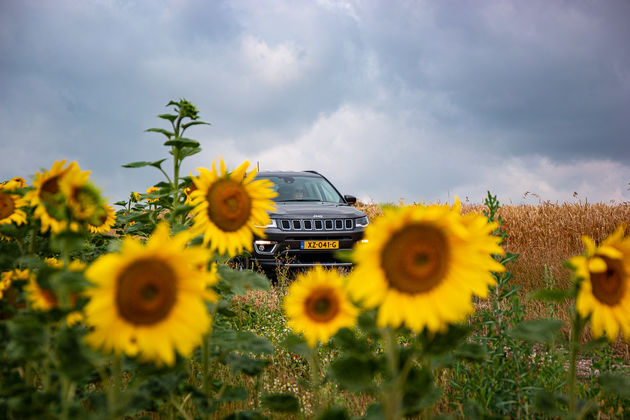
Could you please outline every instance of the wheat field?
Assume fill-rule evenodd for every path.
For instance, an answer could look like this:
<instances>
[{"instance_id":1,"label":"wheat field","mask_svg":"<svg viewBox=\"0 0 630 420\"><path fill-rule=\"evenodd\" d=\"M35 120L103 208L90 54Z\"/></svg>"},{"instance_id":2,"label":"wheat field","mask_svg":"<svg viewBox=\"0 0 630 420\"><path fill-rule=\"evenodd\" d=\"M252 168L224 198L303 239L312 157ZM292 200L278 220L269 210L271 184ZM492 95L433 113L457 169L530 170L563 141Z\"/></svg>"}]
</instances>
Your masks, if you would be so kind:
<instances>
[{"instance_id":1,"label":"wheat field","mask_svg":"<svg viewBox=\"0 0 630 420\"><path fill-rule=\"evenodd\" d=\"M521 286L525 294L547 285L545 278L545 265L552 274L556 287L566 287L569 283L569 271L562 265L567 259L584 251L581 236L588 235L598 243L611 233L621 223L630 224L630 203L611 204L597 203L563 203L541 202L536 205L503 205L497 214L503 219L503 227L509 235L504 246L507 251L520 254L512 268L515 283ZM360 204L356 205L372 219L382 213L383 206L378 204ZM462 213L477 212L481 213L485 207L479 204L463 203Z\"/></svg>"}]
</instances>

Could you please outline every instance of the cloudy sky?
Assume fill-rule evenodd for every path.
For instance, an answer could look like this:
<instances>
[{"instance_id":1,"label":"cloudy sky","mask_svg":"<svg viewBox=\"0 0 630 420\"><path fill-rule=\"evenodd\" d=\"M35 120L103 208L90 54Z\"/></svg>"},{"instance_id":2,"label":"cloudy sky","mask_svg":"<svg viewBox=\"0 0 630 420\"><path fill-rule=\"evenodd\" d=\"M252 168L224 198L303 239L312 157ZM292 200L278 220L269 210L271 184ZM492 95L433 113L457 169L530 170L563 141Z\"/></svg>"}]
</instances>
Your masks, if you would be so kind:
<instances>
[{"instance_id":1,"label":"cloudy sky","mask_svg":"<svg viewBox=\"0 0 630 420\"><path fill-rule=\"evenodd\" d=\"M161 134L143 132L147 127L168 127L155 115L170 111L164 106L172 99L186 98L198 106L202 119L213 124L191 128L186 134L200 141L204 151L185 163L185 174L222 156L232 169L246 159L264 169L321 171L343 191L369 201L452 201L455 196L480 203L489 189L504 203L536 203L539 199L555 201L630 202L630 0L585 1L521 0L491 1L254 0L246 1L168 0L1 0L0 5L0 181L18 175L28 179L58 159L76 160L111 201L125 199L131 191L142 191L163 179L155 168L127 169L120 165L139 160L154 161L168 156Z\"/></svg>"}]
</instances>

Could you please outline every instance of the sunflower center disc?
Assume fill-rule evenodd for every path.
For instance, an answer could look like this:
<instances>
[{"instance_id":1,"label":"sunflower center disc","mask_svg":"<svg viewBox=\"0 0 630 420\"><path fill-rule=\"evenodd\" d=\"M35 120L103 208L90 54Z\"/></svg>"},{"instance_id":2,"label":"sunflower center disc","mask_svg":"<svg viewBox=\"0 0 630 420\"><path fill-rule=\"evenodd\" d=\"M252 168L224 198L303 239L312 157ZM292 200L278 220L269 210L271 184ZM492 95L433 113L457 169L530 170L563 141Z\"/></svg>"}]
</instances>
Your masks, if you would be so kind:
<instances>
[{"instance_id":1,"label":"sunflower center disc","mask_svg":"<svg viewBox=\"0 0 630 420\"><path fill-rule=\"evenodd\" d=\"M1 220L10 216L14 213L15 208L15 204L13 198L8 194L0 192L0 220Z\"/></svg>"},{"instance_id":2,"label":"sunflower center disc","mask_svg":"<svg viewBox=\"0 0 630 420\"><path fill-rule=\"evenodd\" d=\"M429 224L419 223L404 228L393 235L384 247L381 256L381 265L392 288L404 293L415 294L428 292L440 283L447 273L450 254L447 240L443 232L438 228Z\"/></svg>"},{"instance_id":3,"label":"sunflower center disc","mask_svg":"<svg viewBox=\"0 0 630 420\"><path fill-rule=\"evenodd\" d=\"M309 318L314 321L323 323L331 320L339 313L339 302L332 289L320 289L312 292L310 296L306 299L305 306L305 311Z\"/></svg>"},{"instance_id":4,"label":"sunflower center disc","mask_svg":"<svg viewBox=\"0 0 630 420\"><path fill-rule=\"evenodd\" d=\"M44 201L49 204L56 204L53 198L59 191L59 186L58 184L59 176L55 176L48 179L41 185L40 190L40 198Z\"/></svg>"},{"instance_id":5,"label":"sunflower center disc","mask_svg":"<svg viewBox=\"0 0 630 420\"><path fill-rule=\"evenodd\" d=\"M626 284L628 280L621 261L609 258L605 256L601 257L606 262L607 270L600 273L591 273L592 291L597 300L612 307L620 302L625 292Z\"/></svg>"},{"instance_id":6,"label":"sunflower center disc","mask_svg":"<svg viewBox=\"0 0 630 420\"><path fill-rule=\"evenodd\" d=\"M116 302L120 316L132 324L141 325L154 325L168 316L176 301L176 277L171 267L160 260L145 259L133 262L122 271L117 280Z\"/></svg>"},{"instance_id":7,"label":"sunflower center disc","mask_svg":"<svg viewBox=\"0 0 630 420\"><path fill-rule=\"evenodd\" d=\"M251 199L244 186L240 183L230 179L224 179L216 182L212 185L207 194L208 210L208 214L209 218L217 227L226 232L232 232L237 230L244 226L249 219L251 212Z\"/></svg>"},{"instance_id":8,"label":"sunflower center disc","mask_svg":"<svg viewBox=\"0 0 630 420\"><path fill-rule=\"evenodd\" d=\"M73 192L73 197L75 204L73 207L74 215L77 219L84 220L93 219L89 220L94 224L98 222L98 220L95 216L98 204L98 198L93 191L86 188L76 188Z\"/></svg>"}]
</instances>

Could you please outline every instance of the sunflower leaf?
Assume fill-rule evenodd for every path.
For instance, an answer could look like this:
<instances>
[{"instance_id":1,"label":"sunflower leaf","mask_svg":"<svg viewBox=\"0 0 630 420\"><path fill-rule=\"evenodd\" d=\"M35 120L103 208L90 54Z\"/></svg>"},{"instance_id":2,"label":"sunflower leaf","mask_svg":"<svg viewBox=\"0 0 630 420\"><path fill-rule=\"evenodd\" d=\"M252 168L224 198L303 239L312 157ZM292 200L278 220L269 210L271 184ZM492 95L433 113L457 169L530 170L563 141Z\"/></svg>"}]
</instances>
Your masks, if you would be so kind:
<instances>
[{"instance_id":1,"label":"sunflower leaf","mask_svg":"<svg viewBox=\"0 0 630 420\"><path fill-rule=\"evenodd\" d=\"M200 143L194 140L186 138L179 138L175 139L169 140L164 143L165 146L172 146L176 148L180 149L184 147L189 147L194 148L199 147Z\"/></svg>"},{"instance_id":2,"label":"sunflower leaf","mask_svg":"<svg viewBox=\"0 0 630 420\"><path fill-rule=\"evenodd\" d=\"M600 374L598 381L604 393L611 394L626 398L630 398L630 378L626 375L622 375L616 374L609 372Z\"/></svg>"},{"instance_id":3,"label":"sunflower leaf","mask_svg":"<svg viewBox=\"0 0 630 420\"><path fill-rule=\"evenodd\" d=\"M298 399L294 396L290 394L282 393L284 394L271 394L263 396L263 406L273 411L283 412L290 413L294 413L299 411L300 407Z\"/></svg>"},{"instance_id":4,"label":"sunflower leaf","mask_svg":"<svg viewBox=\"0 0 630 420\"><path fill-rule=\"evenodd\" d=\"M485 346L475 343L463 343L456 348L454 352L457 358L469 361L480 361L484 360L488 358L488 354Z\"/></svg>"},{"instance_id":5,"label":"sunflower leaf","mask_svg":"<svg viewBox=\"0 0 630 420\"><path fill-rule=\"evenodd\" d=\"M523 321L507 333L510 335L517 338L533 341L552 343L563 324L562 321L554 319L535 319L533 320Z\"/></svg>"},{"instance_id":6,"label":"sunflower leaf","mask_svg":"<svg viewBox=\"0 0 630 420\"><path fill-rule=\"evenodd\" d=\"M211 125L211 123L209 123L201 121L192 121L188 123L182 125L182 127L184 130L191 126L196 125Z\"/></svg>"},{"instance_id":7,"label":"sunflower leaf","mask_svg":"<svg viewBox=\"0 0 630 420\"><path fill-rule=\"evenodd\" d=\"M158 118L169 120L172 123L177 119L178 115L172 114L160 114L159 113Z\"/></svg>"},{"instance_id":8,"label":"sunflower leaf","mask_svg":"<svg viewBox=\"0 0 630 420\"><path fill-rule=\"evenodd\" d=\"M264 367L271 363L267 360L256 359L245 355L239 354L232 352L226 356L225 361L230 367L233 373L243 373L250 376L255 376L259 374L263 371Z\"/></svg>"},{"instance_id":9,"label":"sunflower leaf","mask_svg":"<svg viewBox=\"0 0 630 420\"><path fill-rule=\"evenodd\" d=\"M298 355L305 357L310 357L310 350L308 346L303 337L295 334L288 334L282 342L282 346L288 350L291 354Z\"/></svg>"},{"instance_id":10,"label":"sunflower leaf","mask_svg":"<svg viewBox=\"0 0 630 420\"><path fill-rule=\"evenodd\" d=\"M369 357L360 357L356 355L350 355L333 361L330 366L329 373L335 380L339 384L341 388L353 391L369 391L375 389L374 379L379 371L379 365L376 359Z\"/></svg>"},{"instance_id":11,"label":"sunflower leaf","mask_svg":"<svg viewBox=\"0 0 630 420\"><path fill-rule=\"evenodd\" d=\"M155 167L159 169L161 168L161 163L167 159L165 158L160 160L152 162L143 161L139 161L130 163L123 165L122 166L122 167L129 168L138 168L147 166L151 166Z\"/></svg>"},{"instance_id":12,"label":"sunflower leaf","mask_svg":"<svg viewBox=\"0 0 630 420\"><path fill-rule=\"evenodd\" d=\"M541 289L533 292L528 296L532 299L549 302L562 302L565 300L570 298L569 290L559 289Z\"/></svg>"},{"instance_id":13,"label":"sunflower leaf","mask_svg":"<svg viewBox=\"0 0 630 420\"><path fill-rule=\"evenodd\" d=\"M179 155L180 159L194 155L198 153L202 150L200 147L185 147L180 150L180 154Z\"/></svg>"},{"instance_id":14,"label":"sunflower leaf","mask_svg":"<svg viewBox=\"0 0 630 420\"><path fill-rule=\"evenodd\" d=\"M327 409L316 419L321 420L350 420L350 416L347 411L345 407L338 406L334 406Z\"/></svg>"},{"instance_id":15,"label":"sunflower leaf","mask_svg":"<svg viewBox=\"0 0 630 420\"><path fill-rule=\"evenodd\" d=\"M247 270L238 271L232 269L225 265L218 265L218 273L220 278L219 289L228 294L245 295L251 290L258 289L265 290L269 290L271 286L269 280L264 276L253 271Z\"/></svg>"},{"instance_id":16,"label":"sunflower leaf","mask_svg":"<svg viewBox=\"0 0 630 420\"><path fill-rule=\"evenodd\" d=\"M249 331L236 331L229 329L221 328L217 326L213 329L211 342L215 345L221 347L223 351L233 351L233 350L258 354L272 354L274 350L273 344L265 338L260 337Z\"/></svg>"},{"instance_id":17,"label":"sunflower leaf","mask_svg":"<svg viewBox=\"0 0 630 420\"><path fill-rule=\"evenodd\" d=\"M173 135L174 137L174 133L168 131L164 129L158 128L148 128L150 129L146 129L145 132L155 132L163 134L168 138L170 139Z\"/></svg>"}]
</instances>

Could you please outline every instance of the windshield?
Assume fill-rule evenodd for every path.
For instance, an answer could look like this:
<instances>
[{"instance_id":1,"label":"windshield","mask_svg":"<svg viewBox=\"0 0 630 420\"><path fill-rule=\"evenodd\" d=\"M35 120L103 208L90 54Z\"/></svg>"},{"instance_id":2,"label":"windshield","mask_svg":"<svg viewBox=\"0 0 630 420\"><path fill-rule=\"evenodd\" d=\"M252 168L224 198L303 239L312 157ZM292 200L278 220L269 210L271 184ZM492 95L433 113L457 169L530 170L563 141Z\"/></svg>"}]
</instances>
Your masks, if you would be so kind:
<instances>
[{"instance_id":1,"label":"windshield","mask_svg":"<svg viewBox=\"0 0 630 420\"><path fill-rule=\"evenodd\" d=\"M268 179L273 182L274 188L279 195L273 199L275 202L308 201L316 201L338 203L345 203L344 199L335 189L332 185L323 178L307 176L286 176L280 175L278 176L259 176L258 178Z\"/></svg>"}]
</instances>

